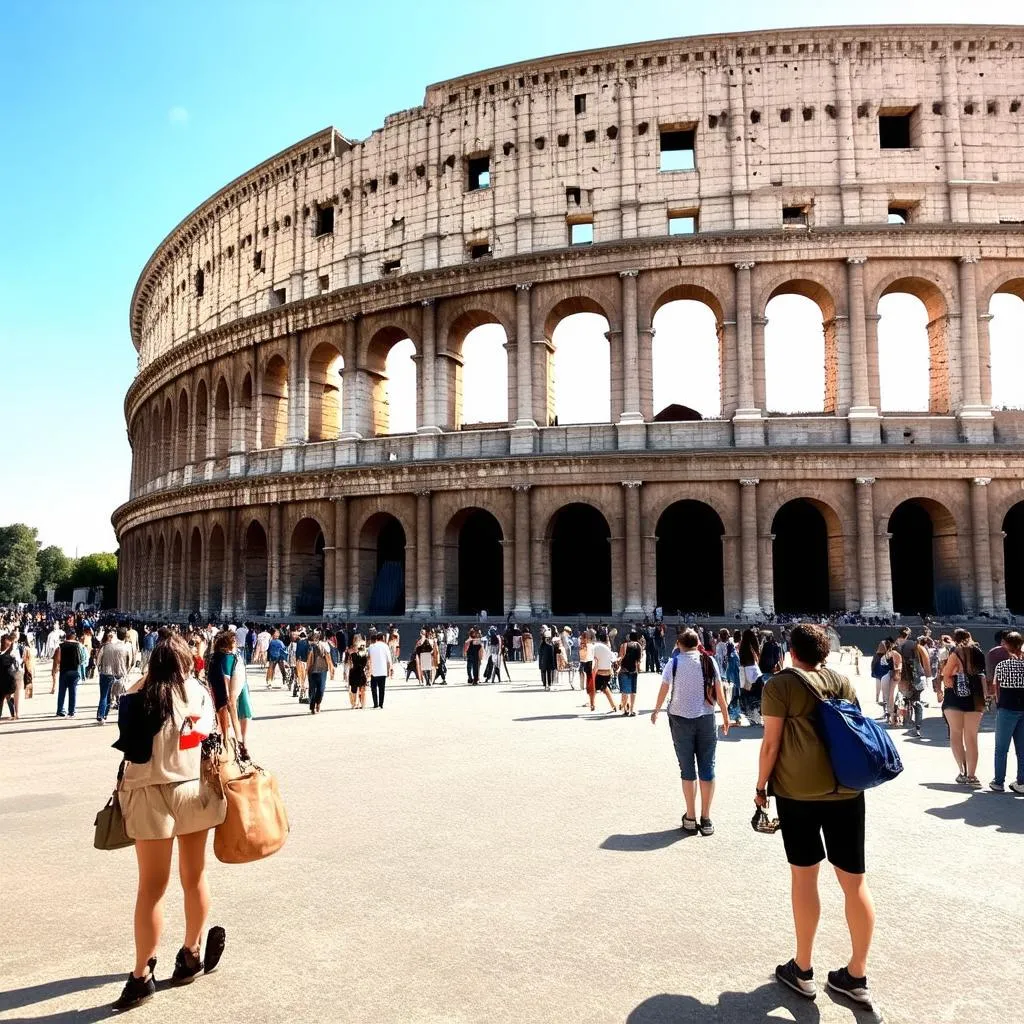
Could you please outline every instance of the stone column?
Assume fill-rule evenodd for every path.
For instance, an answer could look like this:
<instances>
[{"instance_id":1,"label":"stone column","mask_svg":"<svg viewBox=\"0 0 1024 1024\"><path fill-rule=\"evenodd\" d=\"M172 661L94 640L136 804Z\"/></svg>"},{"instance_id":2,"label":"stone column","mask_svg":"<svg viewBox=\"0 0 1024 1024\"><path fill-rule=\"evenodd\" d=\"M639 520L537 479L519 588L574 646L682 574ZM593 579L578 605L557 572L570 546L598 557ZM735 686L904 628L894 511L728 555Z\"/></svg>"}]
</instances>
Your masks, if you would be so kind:
<instances>
[{"instance_id":1,"label":"stone column","mask_svg":"<svg viewBox=\"0 0 1024 1024\"><path fill-rule=\"evenodd\" d=\"M239 596L242 591L242 583L238 578L237 568L238 564L238 511L235 506L228 510L227 529L225 539L222 596L222 612L225 618L231 619L236 616L240 602Z\"/></svg>"},{"instance_id":2,"label":"stone column","mask_svg":"<svg viewBox=\"0 0 1024 1024\"><path fill-rule=\"evenodd\" d=\"M760 616L759 591L757 497L756 488L760 480L756 478L739 479L740 493L741 560L741 576L742 614L750 616Z\"/></svg>"},{"instance_id":3,"label":"stone column","mask_svg":"<svg viewBox=\"0 0 1024 1024\"><path fill-rule=\"evenodd\" d=\"M858 564L860 599L860 606L859 610L862 615L875 615L879 613L876 559L876 547L874 537L874 518L873 493L874 477L856 477L857 534L858 546Z\"/></svg>"},{"instance_id":4,"label":"stone column","mask_svg":"<svg viewBox=\"0 0 1024 1024\"><path fill-rule=\"evenodd\" d=\"M1006 605L1005 570L1005 540L1007 535L1005 531L1000 530L990 532L990 555L992 571L993 604L997 614L1005 614L1007 610Z\"/></svg>"},{"instance_id":5,"label":"stone column","mask_svg":"<svg viewBox=\"0 0 1024 1024\"><path fill-rule=\"evenodd\" d=\"M286 444L290 445L306 442L308 435L308 373L303 365L301 335L297 333L289 339L288 379L289 391Z\"/></svg>"},{"instance_id":6,"label":"stone column","mask_svg":"<svg viewBox=\"0 0 1024 1024\"><path fill-rule=\"evenodd\" d=\"M738 409L738 386L736 320L724 318L717 326L719 346L721 389L721 417L731 419Z\"/></svg>"},{"instance_id":7,"label":"stone column","mask_svg":"<svg viewBox=\"0 0 1024 1024\"><path fill-rule=\"evenodd\" d=\"M645 614L652 614L653 610L657 604L657 558L656 554L657 536L652 533L645 533L641 538L642 575L641 582L641 603Z\"/></svg>"},{"instance_id":8,"label":"stone column","mask_svg":"<svg viewBox=\"0 0 1024 1024\"><path fill-rule=\"evenodd\" d=\"M530 620L532 613L531 589L530 494L530 485L526 484L513 485L514 517L514 574L515 590L513 614L520 621Z\"/></svg>"},{"instance_id":9,"label":"stone column","mask_svg":"<svg viewBox=\"0 0 1024 1024\"><path fill-rule=\"evenodd\" d=\"M198 610L204 614L209 607L210 562L209 543L209 532L205 515L199 522L201 541L200 576L198 590ZM193 531L190 529L190 537Z\"/></svg>"},{"instance_id":10,"label":"stone column","mask_svg":"<svg viewBox=\"0 0 1024 1024\"><path fill-rule=\"evenodd\" d=\"M334 513L334 546L331 559L325 566L325 587L332 595L329 603L325 593L325 608L334 618L346 618L348 613L347 598L345 587L347 554L348 550L348 499L344 495L333 499Z\"/></svg>"},{"instance_id":11,"label":"stone column","mask_svg":"<svg viewBox=\"0 0 1024 1024\"><path fill-rule=\"evenodd\" d=\"M415 614L422 617L428 617L432 614L431 603L431 492L427 490L416 491L416 585Z\"/></svg>"},{"instance_id":12,"label":"stone column","mask_svg":"<svg viewBox=\"0 0 1024 1024\"><path fill-rule=\"evenodd\" d=\"M739 407L733 417L734 441L737 446L759 446L764 444L764 427L760 409L756 406L754 390L755 356L753 345L752 301L751 272L754 262L740 262L735 264L735 298Z\"/></svg>"},{"instance_id":13,"label":"stone column","mask_svg":"<svg viewBox=\"0 0 1024 1024\"><path fill-rule=\"evenodd\" d=\"M646 422L652 421L655 413L653 407L653 342L656 331L651 327L639 329L639 370L640 410L642 419Z\"/></svg>"},{"instance_id":14,"label":"stone column","mask_svg":"<svg viewBox=\"0 0 1024 1024\"><path fill-rule=\"evenodd\" d=\"M979 360L981 383L981 399L983 406L991 407L991 357L990 324L993 318L991 313L986 312L978 315L978 338Z\"/></svg>"},{"instance_id":15,"label":"stone column","mask_svg":"<svg viewBox=\"0 0 1024 1024\"><path fill-rule=\"evenodd\" d=\"M349 620L356 620L361 610L360 579L360 556L359 539L356 533L351 514L349 514L346 554L348 577L348 592L347 611Z\"/></svg>"},{"instance_id":16,"label":"stone column","mask_svg":"<svg viewBox=\"0 0 1024 1024\"><path fill-rule=\"evenodd\" d=\"M971 513L972 545L975 579L976 611L991 614L995 611L993 589L989 511L987 487L991 482L991 478L979 477L973 479L971 490Z\"/></svg>"},{"instance_id":17,"label":"stone column","mask_svg":"<svg viewBox=\"0 0 1024 1024\"><path fill-rule=\"evenodd\" d=\"M276 503L270 506L269 515L268 560L269 564L269 588L266 612L268 617L278 617L283 614L282 603L282 574L284 555L282 540L282 510L280 505Z\"/></svg>"},{"instance_id":18,"label":"stone column","mask_svg":"<svg viewBox=\"0 0 1024 1024\"><path fill-rule=\"evenodd\" d=\"M871 404L867 346L867 329L864 284L864 265L867 257L854 256L847 258L847 306L849 313L849 328L852 394L852 403L849 411L850 441L855 444L878 444L880 440L880 424L878 410Z\"/></svg>"},{"instance_id":19,"label":"stone column","mask_svg":"<svg viewBox=\"0 0 1024 1024\"><path fill-rule=\"evenodd\" d=\"M837 107L839 171L843 223L848 225L860 223L860 187L857 182L856 159L856 133L852 97L850 60L844 59L835 63L835 75Z\"/></svg>"},{"instance_id":20,"label":"stone column","mask_svg":"<svg viewBox=\"0 0 1024 1024\"><path fill-rule=\"evenodd\" d=\"M642 576L641 551L641 481L622 481L623 493L623 516L625 539L625 606L623 614L628 617L643 617L641 580Z\"/></svg>"},{"instance_id":21,"label":"stone column","mask_svg":"<svg viewBox=\"0 0 1024 1024\"><path fill-rule=\"evenodd\" d=\"M637 315L637 269L620 272L621 290L623 364L623 408L619 422L643 422L643 417L641 412L639 370L639 345Z\"/></svg>"},{"instance_id":22,"label":"stone column","mask_svg":"<svg viewBox=\"0 0 1024 1024\"><path fill-rule=\"evenodd\" d=\"M949 219L954 222L964 222L969 220L967 184L964 180L965 176L962 133L960 124L961 108L958 84L957 57L951 54L942 54L940 58L942 93L942 130L944 154L944 180L948 183Z\"/></svg>"},{"instance_id":23,"label":"stone column","mask_svg":"<svg viewBox=\"0 0 1024 1024\"><path fill-rule=\"evenodd\" d=\"M981 367L978 320L976 274L977 255L964 255L959 259L959 284L961 365L963 376L963 403L960 409L960 418L962 431L967 440L976 443L992 443L994 427L991 411L982 401Z\"/></svg>"},{"instance_id":24,"label":"stone column","mask_svg":"<svg viewBox=\"0 0 1024 1024\"><path fill-rule=\"evenodd\" d=\"M758 537L758 576L759 584L758 591L760 607L763 614L772 615L774 610L774 542L776 535L772 533L767 533Z\"/></svg>"},{"instance_id":25,"label":"stone column","mask_svg":"<svg viewBox=\"0 0 1024 1024\"><path fill-rule=\"evenodd\" d=\"M531 283L521 283L516 285L516 333L517 419L515 423L516 428L531 429L537 427L537 423L533 417L533 385L531 360L533 347L532 338L530 296Z\"/></svg>"},{"instance_id":26,"label":"stone column","mask_svg":"<svg viewBox=\"0 0 1024 1024\"><path fill-rule=\"evenodd\" d=\"M877 532L875 536L877 595L878 610L879 614L886 615L893 613L893 602L890 551L890 542L893 535L887 531L886 522L876 523Z\"/></svg>"},{"instance_id":27,"label":"stone column","mask_svg":"<svg viewBox=\"0 0 1024 1024\"><path fill-rule=\"evenodd\" d=\"M638 206L634 154L634 111L633 92L629 77L617 82L618 117L619 179L620 237L624 239L637 236L637 210Z\"/></svg>"},{"instance_id":28,"label":"stone column","mask_svg":"<svg viewBox=\"0 0 1024 1024\"><path fill-rule=\"evenodd\" d=\"M763 410L767 408L766 389L765 331L768 321L767 317L752 317L751 323L752 327L753 391L755 408Z\"/></svg>"},{"instance_id":29,"label":"stone column","mask_svg":"<svg viewBox=\"0 0 1024 1024\"><path fill-rule=\"evenodd\" d=\"M433 299L421 300L421 326L420 379L418 383L418 393L421 400L417 403L420 416L417 432L426 433L439 433L438 420L438 406L436 338L436 313ZM446 408L447 402L440 407Z\"/></svg>"},{"instance_id":30,"label":"stone column","mask_svg":"<svg viewBox=\"0 0 1024 1024\"><path fill-rule=\"evenodd\" d=\"M529 512L530 528L530 602L534 616L543 615L548 605L548 597L545 593L544 582L545 577L544 572L545 543L542 535L537 535L544 525L540 521L539 505L541 490L533 486L529 492L530 508Z\"/></svg>"}]
</instances>

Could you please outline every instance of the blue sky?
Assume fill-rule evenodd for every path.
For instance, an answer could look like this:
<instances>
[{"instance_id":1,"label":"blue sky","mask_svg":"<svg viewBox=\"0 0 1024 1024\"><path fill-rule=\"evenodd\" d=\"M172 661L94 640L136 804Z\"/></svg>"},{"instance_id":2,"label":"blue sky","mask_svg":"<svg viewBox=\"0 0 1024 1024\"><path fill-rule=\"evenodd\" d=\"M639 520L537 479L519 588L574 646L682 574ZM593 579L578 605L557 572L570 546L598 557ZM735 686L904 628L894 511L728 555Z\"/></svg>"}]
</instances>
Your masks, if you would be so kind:
<instances>
[{"instance_id":1,"label":"blue sky","mask_svg":"<svg viewBox=\"0 0 1024 1024\"><path fill-rule=\"evenodd\" d=\"M39 527L42 541L82 552L114 548L109 512L128 495L129 455L121 403L136 366L128 329L128 304L138 274L154 247L183 216L238 173L329 123L353 139L366 136L391 112L420 104L427 83L499 64L561 52L639 40L713 32L812 24L965 20L963 4L937 0L927 3L734 3L727 6L591 0L584 4L463 2L351 4L304 0L274 3L236 0L113 2L4 0L0 33L4 158L0 163L0 352L4 356L3 432L10 455L0 508L0 523L21 520ZM1020 3L979 1L970 6L970 21L1021 21Z\"/></svg>"}]
</instances>

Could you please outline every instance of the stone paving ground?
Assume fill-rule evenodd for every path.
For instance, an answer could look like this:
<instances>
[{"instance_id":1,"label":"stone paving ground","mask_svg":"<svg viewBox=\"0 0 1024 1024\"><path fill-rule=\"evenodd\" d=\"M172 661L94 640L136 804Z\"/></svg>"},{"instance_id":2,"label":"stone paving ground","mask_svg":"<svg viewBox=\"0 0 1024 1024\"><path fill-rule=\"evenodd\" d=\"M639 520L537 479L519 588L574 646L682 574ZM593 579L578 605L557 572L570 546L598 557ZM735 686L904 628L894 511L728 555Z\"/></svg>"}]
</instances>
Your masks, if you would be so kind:
<instances>
[{"instance_id":1,"label":"stone paving ground","mask_svg":"<svg viewBox=\"0 0 1024 1024\"><path fill-rule=\"evenodd\" d=\"M869 974L879 1012L859 1013L822 992L812 1005L771 982L773 966L792 955L788 878L781 837L754 834L750 826L760 729L735 730L719 747L715 837L681 836L679 783L666 721L589 714L577 690L540 691L533 666L513 667L514 684L479 688L393 686L384 711L350 711L343 691L330 689L322 716L312 718L282 691L255 686L251 751L280 778L293 833L281 853L259 864L228 867L211 859L212 922L225 925L229 940L221 970L185 989L163 991L131 1016L136 1022L372 1022L469 1024L568 1021L638 1023L776 1021L984 1022L1020 1019L1024 952L1024 799L959 788L938 709L929 707L922 741L898 737L906 772L868 797L868 866L879 915ZM109 792L117 764L113 728L94 725L96 685L82 685L79 718L53 719L54 700L41 685L22 722L0 725L0 1020L91 1022L106 1019L132 961L133 852L97 852L91 846L93 818ZM815 957L819 978L849 956L838 886L823 870L823 913ZM168 977L182 934L180 893L171 888L157 975ZM991 778L991 716L982 737L981 778ZM642 677L640 708L652 707L658 681ZM871 700L871 681L861 678L862 695Z\"/></svg>"}]
</instances>

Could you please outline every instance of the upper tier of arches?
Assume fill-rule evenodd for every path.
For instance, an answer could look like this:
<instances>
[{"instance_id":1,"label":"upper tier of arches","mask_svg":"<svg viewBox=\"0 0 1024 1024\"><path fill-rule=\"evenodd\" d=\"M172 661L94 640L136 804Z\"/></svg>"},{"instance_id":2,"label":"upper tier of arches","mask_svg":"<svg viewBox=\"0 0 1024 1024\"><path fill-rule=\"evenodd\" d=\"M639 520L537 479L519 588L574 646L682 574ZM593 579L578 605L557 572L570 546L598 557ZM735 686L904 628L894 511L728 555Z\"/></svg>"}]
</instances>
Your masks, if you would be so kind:
<instances>
[{"instance_id":1,"label":"upper tier of arches","mask_svg":"<svg viewBox=\"0 0 1024 1024\"><path fill-rule=\"evenodd\" d=\"M131 305L131 329L142 367L189 339L262 312L366 284L437 269L602 242L669 237L683 249L707 235L753 230L795 233L842 227L1021 223L1024 219L1024 115L1017 65L1024 42L1021 27L888 26L775 31L660 41L544 59L432 85L422 106L389 116L372 136L354 143L332 128L308 137L237 178L184 219L158 247L140 276Z\"/></svg>"}]
</instances>

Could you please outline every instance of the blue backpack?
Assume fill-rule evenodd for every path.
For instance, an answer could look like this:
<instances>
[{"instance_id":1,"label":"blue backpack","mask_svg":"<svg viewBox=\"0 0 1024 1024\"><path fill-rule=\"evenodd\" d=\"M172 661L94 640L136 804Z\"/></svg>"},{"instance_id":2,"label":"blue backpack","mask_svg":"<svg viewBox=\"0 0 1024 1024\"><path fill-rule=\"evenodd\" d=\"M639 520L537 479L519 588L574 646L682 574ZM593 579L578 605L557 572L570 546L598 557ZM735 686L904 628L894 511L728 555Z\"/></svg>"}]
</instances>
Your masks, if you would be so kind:
<instances>
[{"instance_id":1,"label":"blue backpack","mask_svg":"<svg viewBox=\"0 0 1024 1024\"><path fill-rule=\"evenodd\" d=\"M893 779L903 771L902 761L888 734L877 721L864 715L858 703L839 698L824 697L803 673L796 668L790 669L801 681L817 701L816 725L818 733L828 753L837 784L856 791L863 791Z\"/></svg>"}]
</instances>

